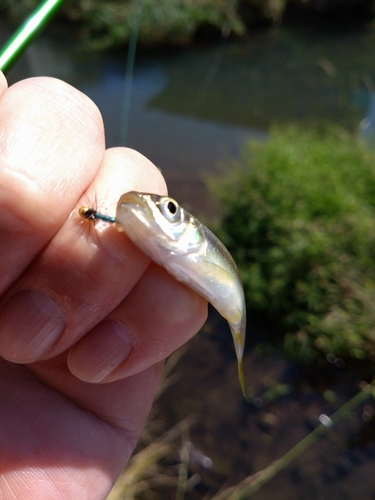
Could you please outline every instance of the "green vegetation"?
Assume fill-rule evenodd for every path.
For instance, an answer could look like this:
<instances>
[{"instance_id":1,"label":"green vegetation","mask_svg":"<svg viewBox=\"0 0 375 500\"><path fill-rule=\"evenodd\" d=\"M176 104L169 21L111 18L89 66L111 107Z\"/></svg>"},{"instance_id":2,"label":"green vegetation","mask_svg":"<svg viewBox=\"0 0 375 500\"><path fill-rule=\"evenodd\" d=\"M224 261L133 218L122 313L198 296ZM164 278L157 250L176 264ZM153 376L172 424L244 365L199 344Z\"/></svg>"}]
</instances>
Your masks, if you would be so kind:
<instances>
[{"instance_id":1,"label":"green vegetation","mask_svg":"<svg viewBox=\"0 0 375 500\"><path fill-rule=\"evenodd\" d=\"M153 45L168 44L179 45L188 43L201 25L208 24L219 30L226 29L240 35L244 33L244 27L236 12L237 0L227 0L218 2L214 0L201 0L194 2L184 2L173 0L144 0L140 3L136 0L122 1L114 0L106 2L94 0L85 4L82 1L80 15L84 24L86 37L92 47L101 49L126 43L129 38L136 17L141 14L141 19L138 42L143 45Z\"/></svg>"},{"instance_id":2,"label":"green vegetation","mask_svg":"<svg viewBox=\"0 0 375 500\"><path fill-rule=\"evenodd\" d=\"M181 45L189 43L198 29L206 24L220 31L232 32L238 35L244 34L245 26L237 12L238 0L197 0L188 2L180 0L111 0L107 1L97 0L67 0L59 13L71 21L79 22L81 29L81 33L90 48L101 49L122 45L128 42L132 29L137 18L141 13L141 20L138 43L142 45L153 46L162 44ZM5 0L0 8L8 12L9 16L17 21L24 19L39 2L39 0L21 0L17 2ZM269 0L261 0L266 6Z\"/></svg>"},{"instance_id":3,"label":"green vegetation","mask_svg":"<svg viewBox=\"0 0 375 500\"><path fill-rule=\"evenodd\" d=\"M270 139L262 144L246 144L240 160L231 162L231 168L223 178L211 180L210 185L222 210L219 234L238 264L243 278L249 309L265 314L270 319L275 332L289 354L305 359L315 358L318 352L337 356L375 359L375 154L346 133L335 129L320 131L290 127L271 131Z\"/></svg>"},{"instance_id":4,"label":"green vegetation","mask_svg":"<svg viewBox=\"0 0 375 500\"><path fill-rule=\"evenodd\" d=\"M257 26L269 26L273 24L279 24L289 6L308 16L317 14L346 17L352 22L354 17L361 15L366 19L371 19L375 0L327 0L318 3L314 0L142 0L66 0L60 11L60 16L80 26L81 35L90 48L101 49L122 45L128 42L132 29L141 11L141 22L138 43L145 46L170 45L184 45L192 42L197 32L202 30L209 34L221 32L225 36L230 33L240 37ZM40 0L1 0L0 11L4 12L17 23L25 19L40 2Z\"/></svg>"}]
</instances>

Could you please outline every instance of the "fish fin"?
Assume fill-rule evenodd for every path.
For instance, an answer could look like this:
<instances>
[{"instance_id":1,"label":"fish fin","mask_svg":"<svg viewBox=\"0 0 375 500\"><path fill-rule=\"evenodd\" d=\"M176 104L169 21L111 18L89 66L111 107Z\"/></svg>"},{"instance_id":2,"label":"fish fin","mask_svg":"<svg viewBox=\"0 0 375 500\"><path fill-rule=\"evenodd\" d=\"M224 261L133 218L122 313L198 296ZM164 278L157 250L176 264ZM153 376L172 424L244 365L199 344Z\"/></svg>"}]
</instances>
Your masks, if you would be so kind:
<instances>
[{"instance_id":1,"label":"fish fin","mask_svg":"<svg viewBox=\"0 0 375 500\"><path fill-rule=\"evenodd\" d=\"M240 346L244 346L243 345L242 339L240 333L236 332L235 331L235 335Z\"/></svg>"},{"instance_id":2,"label":"fish fin","mask_svg":"<svg viewBox=\"0 0 375 500\"><path fill-rule=\"evenodd\" d=\"M244 375L243 366L242 360L238 360L238 375L242 393L246 401L248 401L248 400L246 392L245 379Z\"/></svg>"}]
</instances>

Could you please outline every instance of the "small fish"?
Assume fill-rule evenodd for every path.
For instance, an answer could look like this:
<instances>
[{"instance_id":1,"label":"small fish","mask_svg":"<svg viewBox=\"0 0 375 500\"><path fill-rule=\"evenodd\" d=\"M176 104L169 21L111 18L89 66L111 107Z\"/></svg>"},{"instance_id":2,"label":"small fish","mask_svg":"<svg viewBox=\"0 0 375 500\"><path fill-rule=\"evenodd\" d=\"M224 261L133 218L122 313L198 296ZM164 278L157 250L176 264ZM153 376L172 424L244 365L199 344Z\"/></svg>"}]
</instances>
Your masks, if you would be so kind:
<instances>
[{"instance_id":1,"label":"small fish","mask_svg":"<svg viewBox=\"0 0 375 500\"><path fill-rule=\"evenodd\" d=\"M211 303L228 322L232 334L238 362L238 371L241 388L246 398L246 392L242 362L246 330L246 311L243 287L236 264L226 248L214 234L170 197L132 191L122 195L118 201L115 220L117 229L125 232L136 245L155 262L163 267L177 280L185 284ZM113 218L101 215L86 207L81 207L80 214L84 218L105 220L112 222Z\"/></svg>"}]
</instances>

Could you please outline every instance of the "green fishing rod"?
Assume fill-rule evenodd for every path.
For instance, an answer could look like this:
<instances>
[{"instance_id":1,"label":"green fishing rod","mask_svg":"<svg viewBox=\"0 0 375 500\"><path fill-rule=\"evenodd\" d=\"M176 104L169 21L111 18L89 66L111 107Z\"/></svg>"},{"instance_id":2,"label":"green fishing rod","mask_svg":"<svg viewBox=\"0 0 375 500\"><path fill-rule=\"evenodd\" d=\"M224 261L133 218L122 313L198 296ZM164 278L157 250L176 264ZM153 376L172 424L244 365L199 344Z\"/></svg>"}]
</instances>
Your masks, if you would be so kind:
<instances>
[{"instance_id":1,"label":"green fishing rod","mask_svg":"<svg viewBox=\"0 0 375 500\"><path fill-rule=\"evenodd\" d=\"M65 0L45 0L38 6L8 41L0 51L0 70L5 73L18 59L39 32L49 21L53 15Z\"/></svg>"}]
</instances>

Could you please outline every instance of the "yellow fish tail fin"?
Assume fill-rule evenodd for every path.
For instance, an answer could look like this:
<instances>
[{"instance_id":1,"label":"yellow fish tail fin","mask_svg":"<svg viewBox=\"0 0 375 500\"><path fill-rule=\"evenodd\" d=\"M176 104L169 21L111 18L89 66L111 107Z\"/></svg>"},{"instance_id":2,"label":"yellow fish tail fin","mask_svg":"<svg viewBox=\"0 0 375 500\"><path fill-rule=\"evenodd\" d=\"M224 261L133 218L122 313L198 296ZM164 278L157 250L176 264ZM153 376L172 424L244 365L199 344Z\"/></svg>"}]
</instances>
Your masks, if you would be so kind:
<instances>
[{"instance_id":1,"label":"yellow fish tail fin","mask_svg":"<svg viewBox=\"0 0 375 500\"><path fill-rule=\"evenodd\" d=\"M247 401L246 389L245 384L245 380L243 368L242 360L238 360L238 375L241 388L243 396Z\"/></svg>"},{"instance_id":2,"label":"yellow fish tail fin","mask_svg":"<svg viewBox=\"0 0 375 500\"><path fill-rule=\"evenodd\" d=\"M235 332L235 335L239 345L241 346L243 345L241 336L239 332Z\"/></svg>"}]
</instances>

